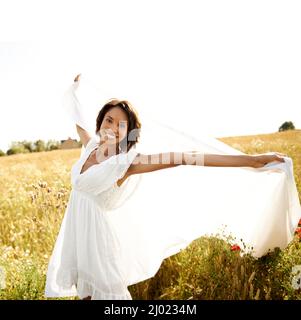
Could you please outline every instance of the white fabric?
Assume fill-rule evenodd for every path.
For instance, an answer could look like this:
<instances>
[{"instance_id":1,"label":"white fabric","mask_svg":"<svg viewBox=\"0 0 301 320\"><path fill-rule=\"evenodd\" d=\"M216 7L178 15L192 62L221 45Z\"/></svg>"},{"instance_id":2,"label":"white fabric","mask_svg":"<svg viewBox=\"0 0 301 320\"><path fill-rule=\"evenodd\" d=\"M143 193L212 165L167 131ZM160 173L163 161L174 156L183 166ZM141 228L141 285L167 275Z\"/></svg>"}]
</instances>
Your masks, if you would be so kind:
<instances>
[{"instance_id":1,"label":"white fabric","mask_svg":"<svg viewBox=\"0 0 301 320\"><path fill-rule=\"evenodd\" d=\"M292 158L285 157L285 163L275 162L262 168L181 166L130 176L119 189L116 182L126 171L138 152L149 154L168 151L181 151L196 150L201 152L221 154L243 154L243 153L213 138L201 136L193 137L146 117L142 121L141 141L126 154L120 154L88 169L83 175L79 175L80 169L90 153L97 145L98 137L94 135L72 170L72 190L66 212L48 269L46 288L46 296L91 295L95 299L131 299L126 286L148 279L155 275L164 259L187 247L192 241L204 235L216 234L224 230L218 236L223 237L230 234L237 239L232 242L242 245L241 240L252 249L253 257L260 257L276 247L285 248L292 239L301 215L300 203L294 179ZM64 97L69 101L68 112L73 121L93 133L95 120L92 125L86 123L83 117L83 113L93 118L97 110L84 108L89 98L83 94L79 100L79 90L84 87L82 78L80 85L73 85ZM73 287L75 283L79 284L77 290Z\"/></svg>"}]
</instances>

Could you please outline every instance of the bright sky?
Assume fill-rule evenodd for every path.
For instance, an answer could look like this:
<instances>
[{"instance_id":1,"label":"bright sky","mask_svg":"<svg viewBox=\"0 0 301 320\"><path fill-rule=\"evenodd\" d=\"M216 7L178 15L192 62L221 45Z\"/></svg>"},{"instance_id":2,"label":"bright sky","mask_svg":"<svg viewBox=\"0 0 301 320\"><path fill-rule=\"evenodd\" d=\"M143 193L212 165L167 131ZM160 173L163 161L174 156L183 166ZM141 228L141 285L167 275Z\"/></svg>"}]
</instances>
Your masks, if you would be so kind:
<instances>
[{"instance_id":1,"label":"bright sky","mask_svg":"<svg viewBox=\"0 0 301 320\"><path fill-rule=\"evenodd\" d=\"M292 121L297 128L301 128L301 58L301 1L242 1L159 0L95 1L84 0L80 1L16 1L0 1L0 149L6 151L13 140L57 139L77 138L76 130L63 116L60 108L62 95L77 73L87 74L94 79L96 85L113 94L130 100L138 110L147 110L160 121L196 135L202 130L215 137L276 132L283 121Z\"/></svg>"}]
</instances>

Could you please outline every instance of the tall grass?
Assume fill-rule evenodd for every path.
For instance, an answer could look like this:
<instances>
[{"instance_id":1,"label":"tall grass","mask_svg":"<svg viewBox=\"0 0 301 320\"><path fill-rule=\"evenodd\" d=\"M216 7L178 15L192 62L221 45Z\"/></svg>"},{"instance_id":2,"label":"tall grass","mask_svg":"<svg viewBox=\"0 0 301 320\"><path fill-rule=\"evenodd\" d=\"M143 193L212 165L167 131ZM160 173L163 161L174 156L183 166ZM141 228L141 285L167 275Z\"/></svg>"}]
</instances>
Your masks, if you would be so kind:
<instances>
[{"instance_id":1,"label":"tall grass","mask_svg":"<svg viewBox=\"0 0 301 320\"><path fill-rule=\"evenodd\" d=\"M67 204L71 188L70 183L70 168L80 155L80 149L72 150L57 150L32 154L21 154L0 158L0 271L6 275L5 288L0 289L0 299L44 299L44 290L47 266ZM240 251L233 251L227 241L211 237L203 237L192 242L189 247L178 254L164 260L158 273L152 278L128 287L134 299L301 299L301 289L297 290L292 287L292 266L301 265L301 242L297 233L294 239L284 251L276 250L257 260L248 255L242 255ZM273 134L252 136L223 138L221 140L244 152L252 154L276 151L288 154L294 160L295 177L299 193L301 192L301 130L295 130Z\"/></svg>"}]
</instances>

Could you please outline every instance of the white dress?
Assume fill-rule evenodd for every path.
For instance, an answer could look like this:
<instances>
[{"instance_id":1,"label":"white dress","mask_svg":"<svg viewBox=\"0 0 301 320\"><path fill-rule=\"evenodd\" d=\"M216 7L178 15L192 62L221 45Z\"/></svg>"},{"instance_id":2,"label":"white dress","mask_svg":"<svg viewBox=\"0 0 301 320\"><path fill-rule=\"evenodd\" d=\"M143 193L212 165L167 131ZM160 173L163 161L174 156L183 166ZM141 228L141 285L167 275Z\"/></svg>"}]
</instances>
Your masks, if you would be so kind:
<instances>
[{"instance_id":1,"label":"white dress","mask_svg":"<svg viewBox=\"0 0 301 320\"><path fill-rule=\"evenodd\" d=\"M118 240L115 234L114 229L107 216L109 210L113 208L128 183L129 178L119 187L117 182L125 173L136 155L136 151L132 149L127 153L120 154L113 156L99 164L94 165L81 174L80 173L82 167L89 155L97 146L97 140L93 136L86 146L86 150L72 168L71 174L72 190L58 237L48 267L45 293L46 297L80 296L79 298L90 296L94 299L131 299L123 271L122 254Z\"/></svg>"}]
</instances>

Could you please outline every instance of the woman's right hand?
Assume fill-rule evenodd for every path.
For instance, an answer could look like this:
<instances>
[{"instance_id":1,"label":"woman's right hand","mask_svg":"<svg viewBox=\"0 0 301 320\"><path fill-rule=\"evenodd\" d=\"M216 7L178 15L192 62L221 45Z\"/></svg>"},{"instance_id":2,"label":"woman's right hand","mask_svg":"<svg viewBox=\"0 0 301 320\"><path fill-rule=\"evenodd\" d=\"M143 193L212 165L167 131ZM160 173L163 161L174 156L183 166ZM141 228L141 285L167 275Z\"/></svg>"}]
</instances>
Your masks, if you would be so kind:
<instances>
[{"instance_id":1,"label":"woman's right hand","mask_svg":"<svg viewBox=\"0 0 301 320\"><path fill-rule=\"evenodd\" d=\"M78 82L80 79L81 74L79 74L74 78L74 82Z\"/></svg>"}]
</instances>

